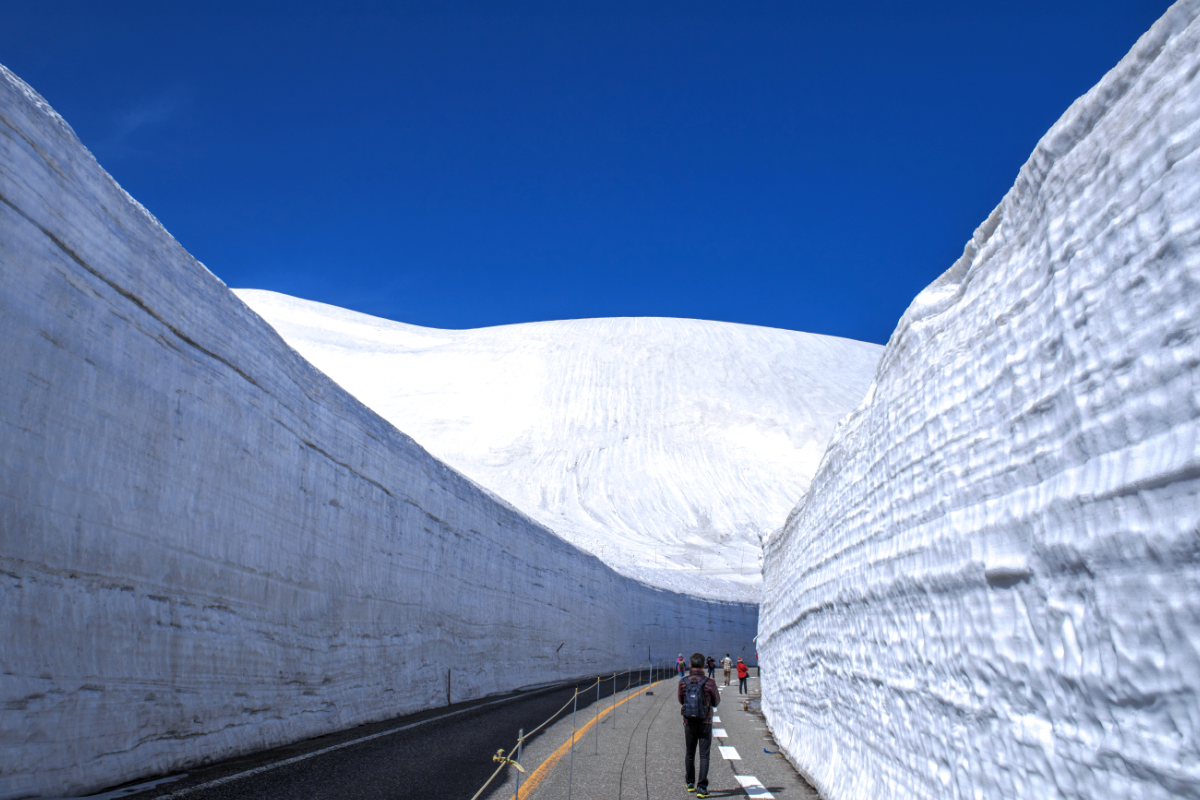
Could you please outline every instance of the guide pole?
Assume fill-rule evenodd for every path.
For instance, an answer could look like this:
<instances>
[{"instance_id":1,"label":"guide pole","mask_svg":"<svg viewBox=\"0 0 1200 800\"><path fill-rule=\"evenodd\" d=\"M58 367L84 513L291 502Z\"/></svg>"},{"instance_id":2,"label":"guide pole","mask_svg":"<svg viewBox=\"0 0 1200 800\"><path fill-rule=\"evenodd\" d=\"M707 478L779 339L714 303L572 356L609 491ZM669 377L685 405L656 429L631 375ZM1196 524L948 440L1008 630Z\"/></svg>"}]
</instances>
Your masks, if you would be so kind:
<instances>
[{"instance_id":1,"label":"guide pole","mask_svg":"<svg viewBox=\"0 0 1200 800\"><path fill-rule=\"evenodd\" d=\"M576 687L574 696L572 718L572 731L569 770L568 795L568 800L571 800L571 796L573 779L573 759L576 729L576 716L578 697L578 687Z\"/></svg>"},{"instance_id":2,"label":"guide pole","mask_svg":"<svg viewBox=\"0 0 1200 800\"><path fill-rule=\"evenodd\" d=\"M523 744L523 728L519 730L516 762L519 764L522 756ZM516 777L516 783L515 800L520 800L521 771L519 769L515 771Z\"/></svg>"},{"instance_id":3,"label":"guide pole","mask_svg":"<svg viewBox=\"0 0 1200 800\"><path fill-rule=\"evenodd\" d=\"M598 721L600 709L600 685L602 680L598 675L596 688L597 690L597 696L595 722L596 733L595 738L595 754L598 755L599 722Z\"/></svg>"},{"instance_id":4,"label":"guide pole","mask_svg":"<svg viewBox=\"0 0 1200 800\"><path fill-rule=\"evenodd\" d=\"M614 670L612 681L613 681L612 708L615 709L617 689L616 690L617 678L617 674ZM615 730L618 715L614 713L613 717L614 729Z\"/></svg>"}]
</instances>

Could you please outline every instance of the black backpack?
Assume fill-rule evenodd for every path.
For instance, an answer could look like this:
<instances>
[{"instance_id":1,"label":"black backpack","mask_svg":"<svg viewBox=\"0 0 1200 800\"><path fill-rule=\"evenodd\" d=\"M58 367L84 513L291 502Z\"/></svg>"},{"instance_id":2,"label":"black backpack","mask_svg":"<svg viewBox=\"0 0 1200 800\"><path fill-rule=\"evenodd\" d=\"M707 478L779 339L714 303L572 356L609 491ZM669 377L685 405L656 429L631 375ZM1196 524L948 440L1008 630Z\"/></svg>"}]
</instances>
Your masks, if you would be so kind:
<instances>
[{"instance_id":1,"label":"black backpack","mask_svg":"<svg viewBox=\"0 0 1200 800\"><path fill-rule=\"evenodd\" d=\"M710 702L704 687L709 678L702 676L690 676L682 679L686 682L684 700L681 711L685 719L701 721L707 720L711 710ZM691 680L692 677L698 677L695 681Z\"/></svg>"}]
</instances>

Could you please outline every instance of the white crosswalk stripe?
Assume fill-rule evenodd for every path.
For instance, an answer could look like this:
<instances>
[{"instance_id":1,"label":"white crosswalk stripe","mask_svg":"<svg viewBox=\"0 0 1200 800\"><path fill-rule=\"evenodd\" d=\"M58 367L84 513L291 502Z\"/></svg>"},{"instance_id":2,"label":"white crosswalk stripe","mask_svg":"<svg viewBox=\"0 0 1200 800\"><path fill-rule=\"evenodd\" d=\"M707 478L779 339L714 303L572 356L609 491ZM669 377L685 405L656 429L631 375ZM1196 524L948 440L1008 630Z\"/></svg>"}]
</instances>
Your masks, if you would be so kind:
<instances>
[{"instance_id":1,"label":"white crosswalk stripe","mask_svg":"<svg viewBox=\"0 0 1200 800\"><path fill-rule=\"evenodd\" d=\"M713 728L713 736L716 738L729 738L727 733L725 729L721 728Z\"/></svg>"},{"instance_id":2,"label":"white crosswalk stripe","mask_svg":"<svg viewBox=\"0 0 1200 800\"><path fill-rule=\"evenodd\" d=\"M735 747L731 746L719 746L719 750L722 757L726 760L741 760L741 757Z\"/></svg>"}]
</instances>

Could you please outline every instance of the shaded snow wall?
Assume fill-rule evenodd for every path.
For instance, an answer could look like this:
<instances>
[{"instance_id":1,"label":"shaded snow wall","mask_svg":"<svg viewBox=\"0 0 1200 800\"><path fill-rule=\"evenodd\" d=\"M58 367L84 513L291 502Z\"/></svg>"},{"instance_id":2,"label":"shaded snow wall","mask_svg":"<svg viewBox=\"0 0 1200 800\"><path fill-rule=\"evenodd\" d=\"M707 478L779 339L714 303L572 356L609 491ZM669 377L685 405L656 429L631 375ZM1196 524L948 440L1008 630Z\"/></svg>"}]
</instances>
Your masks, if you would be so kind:
<instances>
[{"instance_id":1,"label":"shaded snow wall","mask_svg":"<svg viewBox=\"0 0 1200 800\"><path fill-rule=\"evenodd\" d=\"M0 345L5 369L0 394L0 798L75 793L446 703L447 670L452 667L455 702L541 682L614 670L678 652L739 650L755 634L757 607L705 601L647 587L618 575L443 465L304 361L117 186L41 98L0 67Z\"/></svg>"},{"instance_id":2,"label":"shaded snow wall","mask_svg":"<svg viewBox=\"0 0 1200 800\"><path fill-rule=\"evenodd\" d=\"M1200 3L1176 3L1093 90L1074 104L1041 141L1013 187L952 268L914 300L888 343L871 392L837 431L807 496L768 545L760 633L765 713L779 743L828 800L904 798L1200 797L1200 368Z\"/></svg>"}]
</instances>

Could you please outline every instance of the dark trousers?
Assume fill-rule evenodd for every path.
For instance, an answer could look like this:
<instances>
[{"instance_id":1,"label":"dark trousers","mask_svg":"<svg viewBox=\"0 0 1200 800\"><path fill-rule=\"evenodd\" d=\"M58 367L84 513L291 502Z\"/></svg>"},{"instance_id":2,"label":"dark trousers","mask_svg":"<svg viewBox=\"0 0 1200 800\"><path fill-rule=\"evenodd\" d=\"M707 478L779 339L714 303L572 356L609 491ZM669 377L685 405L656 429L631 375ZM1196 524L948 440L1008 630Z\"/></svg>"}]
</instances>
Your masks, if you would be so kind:
<instances>
[{"instance_id":1,"label":"dark trousers","mask_svg":"<svg viewBox=\"0 0 1200 800\"><path fill-rule=\"evenodd\" d=\"M708 774L710 763L710 752L712 740L712 725L692 720L685 720L685 778L687 783L695 785L697 789L702 791L708 789ZM695 755L698 747L699 753L699 775L696 774Z\"/></svg>"},{"instance_id":2,"label":"dark trousers","mask_svg":"<svg viewBox=\"0 0 1200 800\"><path fill-rule=\"evenodd\" d=\"M748 677L739 677L739 693L747 693L747 683Z\"/></svg>"}]
</instances>

